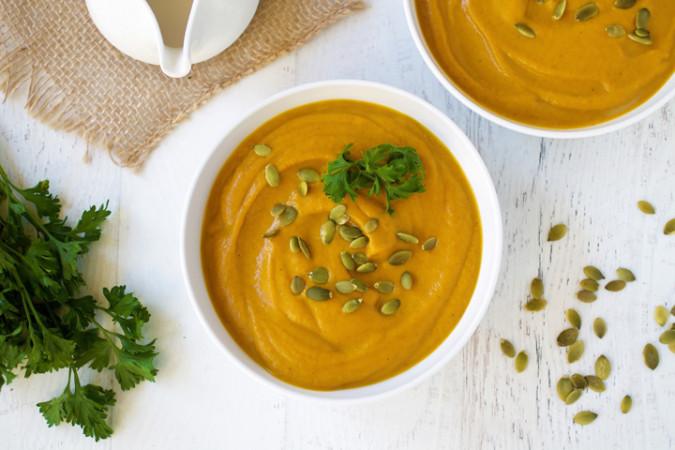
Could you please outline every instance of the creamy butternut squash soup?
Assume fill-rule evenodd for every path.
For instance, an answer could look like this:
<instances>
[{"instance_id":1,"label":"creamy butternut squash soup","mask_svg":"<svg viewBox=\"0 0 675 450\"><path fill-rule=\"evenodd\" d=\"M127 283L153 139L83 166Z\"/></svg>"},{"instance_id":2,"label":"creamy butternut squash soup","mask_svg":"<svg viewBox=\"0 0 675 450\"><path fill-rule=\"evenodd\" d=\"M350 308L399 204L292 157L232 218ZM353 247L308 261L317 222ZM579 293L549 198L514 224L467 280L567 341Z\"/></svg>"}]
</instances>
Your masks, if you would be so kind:
<instances>
[{"instance_id":1,"label":"creamy butternut squash soup","mask_svg":"<svg viewBox=\"0 0 675 450\"><path fill-rule=\"evenodd\" d=\"M215 181L205 210L201 244L203 272L213 306L230 335L251 358L279 379L299 387L316 390L336 390L372 384L405 371L436 349L455 327L469 303L478 278L482 245L481 224L474 195L463 171L446 147L426 128L408 116L382 106L358 101L339 100L314 103L289 110L261 125L233 151ZM385 194L369 196L364 189L353 202L347 195L339 207L323 192L324 184L316 179L349 143L352 159L360 159L363 151L384 143L413 147L424 167L424 192L390 202L394 213L387 214Z\"/></svg>"},{"instance_id":2,"label":"creamy butternut squash soup","mask_svg":"<svg viewBox=\"0 0 675 450\"><path fill-rule=\"evenodd\" d=\"M627 112L642 104L665 84L675 71L675 2L670 0L599 0L592 2L585 0L518 0L509 1L488 0L414 0L422 34L431 53L448 78L469 97L485 108L508 119L535 126L560 129L584 127L607 121Z\"/></svg>"}]
</instances>

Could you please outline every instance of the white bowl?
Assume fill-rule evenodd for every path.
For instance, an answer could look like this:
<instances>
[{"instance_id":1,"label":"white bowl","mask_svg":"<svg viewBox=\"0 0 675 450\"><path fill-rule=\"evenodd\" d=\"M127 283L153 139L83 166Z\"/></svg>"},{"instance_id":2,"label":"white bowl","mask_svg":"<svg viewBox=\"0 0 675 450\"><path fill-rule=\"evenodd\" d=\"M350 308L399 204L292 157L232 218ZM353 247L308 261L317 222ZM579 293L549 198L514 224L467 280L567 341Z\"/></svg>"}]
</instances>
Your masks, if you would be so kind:
<instances>
[{"instance_id":1,"label":"white bowl","mask_svg":"<svg viewBox=\"0 0 675 450\"><path fill-rule=\"evenodd\" d=\"M540 137L555 138L584 138L612 132L638 122L658 109L675 97L675 74L671 77L665 85L643 104L611 120L591 126L571 129L555 129L532 126L508 119L498 115L486 109L474 102L472 98L466 95L444 72L434 58L426 44L420 28L415 5L415 0L403 0L406 18L414 41L421 55L432 72L442 85L456 98L466 106L478 114L491 121L506 128L526 134Z\"/></svg>"},{"instance_id":2,"label":"white bowl","mask_svg":"<svg viewBox=\"0 0 675 450\"><path fill-rule=\"evenodd\" d=\"M236 364L253 377L286 394L307 398L344 401L370 399L400 391L431 375L445 364L459 351L472 335L486 311L494 291L500 267L502 243L502 227L499 204L492 180L480 156L470 141L454 123L438 110L426 102L404 91L383 85L364 81L327 81L300 86L275 95L252 110L229 131L217 147L213 149L198 171L187 196L180 242L182 269L193 306L207 331L215 341ZM292 108L306 104L329 99L354 99L384 105L410 116L425 126L446 145L463 169L475 195L482 223L483 246L478 281L470 303L456 327L436 350L413 367L394 377L369 386L333 391L316 391L304 389L288 384L274 377L256 363L235 343L221 323L213 308L206 288L201 266L200 245L202 222L207 201L212 185L221 168L231 153L248 135L265 122Z\"/></svg>"}]
</instances>

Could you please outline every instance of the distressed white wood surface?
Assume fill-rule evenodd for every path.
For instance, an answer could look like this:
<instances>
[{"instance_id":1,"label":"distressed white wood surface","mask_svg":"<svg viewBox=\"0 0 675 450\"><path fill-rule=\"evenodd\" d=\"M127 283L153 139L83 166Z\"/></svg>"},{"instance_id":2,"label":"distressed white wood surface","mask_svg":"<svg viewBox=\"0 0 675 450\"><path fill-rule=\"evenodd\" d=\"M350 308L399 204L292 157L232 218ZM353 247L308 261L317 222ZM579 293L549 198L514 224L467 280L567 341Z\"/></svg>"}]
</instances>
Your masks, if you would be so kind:
<instances>
[{"instance_id":1,"label":"distressed white wood surface","mask_svg":"<svg viewBox=\"0 0 675 450\"><path fill-rule=\"evenodd\" d=\"M139 173L115 167L104 152L93 149L91 163L81 162L87 144L75 136L51 130L26 115L18 99L0 105L0 163L24 185L49 177L54 191L62 196L72 217L88 206L109 200L113 212L103 237L85 260L91 291L122 282L142 298L153 314L148 334L158 338L160 372L156 384L144 383L132 392L119 394L113 417L114 437L96 444L70 425L49 429L34 404L60 393L64 379L61 373L16 380L0 392L0 447L9 449L138 448L334 449L535 448L675 448L674 355L658 342L659 330L652 317L656 304L675 305L675 238L662 235L663 224L675 215L675 101L631 128L593 139L551 140L525 136L488 123L455 101L431 75L413 46L399 1L372 0L368 10L356 14L327 29L307 45L221 93L168 136ZM319 404L288 399L247 378L222 355L201 328L189 303L180 272L177 245L181 211L190 179L203 158L242 113L273 93L302 83L333 78L371 79L400 87L426 99L453 118L477 146L493 176L503 211L505 245L500 280L487 315L463 351L436 375L412 389L388 399L359 405ZM592 373L594 359L603 352L614 366L604 394L588 392L574 405L566 407L555 394L555 383L562 374ZM583 265L597 264L609 277L619 265L632 269L639 279L618 294L601 293L598 302L583 305L574 298ZM564 351L554 344L558 332L567 327L563 311L574 306L584 318L580 337L586 342L586 353L580 362L567 366ZM522 312L532 277L542 276L549 306L538 314ZM502 336L530 354L530 367L519 375L498 347ZM641 353L645 342L653 342L661 352L661 364L653 373L643 365ZM557 243L545 242L549 227L559 221L569 225L569 235ZM572 423L573 414L586 408L600 413L594 424L583 428ZM590 323L598 315L606 320L609 332L602 341L593 336ZM656 216L643 216L634 205L640 199L649 199L657 208ZM634 409L627 415L619 414L619 401L627 393L633 397ZM94 379L110 384L111 376L93 375Z\"/></svg>"}]
</instances>

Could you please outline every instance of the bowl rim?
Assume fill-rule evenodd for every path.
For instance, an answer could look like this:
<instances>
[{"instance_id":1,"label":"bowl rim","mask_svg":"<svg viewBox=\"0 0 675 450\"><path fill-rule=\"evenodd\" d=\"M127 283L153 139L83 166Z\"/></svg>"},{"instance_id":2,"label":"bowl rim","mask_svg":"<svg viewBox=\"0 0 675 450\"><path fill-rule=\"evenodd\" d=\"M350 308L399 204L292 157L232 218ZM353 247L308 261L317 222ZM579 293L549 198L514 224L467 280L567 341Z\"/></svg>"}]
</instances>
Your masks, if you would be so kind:
<instances>
[{"instance_id":1,"label":"bowl rim","mask_svg":"<svg viewBox=\"0 0 675 450\"><path fill-rule=\"evenodd\" d=\"M495 290L501 265L503 240L501 210L495 188L489 173L477 150L458 126L439 110L427 102L403 90L379 83L356 80L327 80L293 87L270 97L247 112L224 133L220 142L208 151L195 174L188 190L183 211L179 241L181 268L189 299L204 329L232 362L246 373L276 391L295 398L344 403L362 402L388 397L418 384L435 373L459 352L474 333L488 308ZM462 168L476 198L481 219L483 245L478 280L470 301L460 320L452 331L433 352L401 374L368 386L332 391L318 391L297 387L273 377L240 349L223 326L213 308L205 286L201 263L200 243L205 204L216 176L235 147L258 126L284 111L302 105L330 99L347 99L360 100L393 108L392 103L404 103L407 107L405 114L422 124L441 139ZM446 137L453 136L453 142L447 142L438 135L439 131ZM433 120L435 130L429 125L428 120ZM424 122L418 115L425 112Z\"/></svg>"},{"instance_id":2,"label":"bowl rim","mask_svg":"<svg viewBox=\"0 0 675 450\"><path fill-rule=\"evenodd\" d=\"M440 67L428 48L421 32L415 6L415 0L402 0L407 23L415 45L427 66L439 82L458 100L465 106L491 122L508 129L529 135L544 138L569 139L593 137L619 130L634 124L652 114L675 97L675 73L666 81L662 87L643 103L619 116L604 122L589 126L567 129L559 129L539 127L518 122L499 115L476 103L451 80Z\"/></svg>"}]
</instances>

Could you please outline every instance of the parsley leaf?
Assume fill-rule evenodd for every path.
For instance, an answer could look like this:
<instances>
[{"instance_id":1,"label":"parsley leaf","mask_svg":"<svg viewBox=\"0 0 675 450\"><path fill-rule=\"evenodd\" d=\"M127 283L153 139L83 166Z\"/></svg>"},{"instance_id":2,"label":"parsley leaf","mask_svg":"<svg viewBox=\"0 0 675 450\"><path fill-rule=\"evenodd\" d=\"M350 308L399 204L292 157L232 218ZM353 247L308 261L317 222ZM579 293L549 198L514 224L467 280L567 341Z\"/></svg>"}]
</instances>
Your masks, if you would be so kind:
<instances>
[{"instance_id":1,"label":"parsley leaf","mask_svg":"<svg viewBox=\"0 0 675 450\"><path fill-rule=\"evenodd\" d=\"M377 196L384 190L386 201L386 211L390 214L394 213L391 202L398 199L404 199L415 193L420 193L425 191L423 182L424 168L415 149L411 147L398 147L391 144L382 144L362 152L363 159L351 159L350 149L354 144L350 144L333 160L328 163L326 172L321 176L324 184L324 193L336 203L340 203L347 194L354 202L358 196L357 191L367 189L367 196Z\"/></svg>"}]
</instances>

